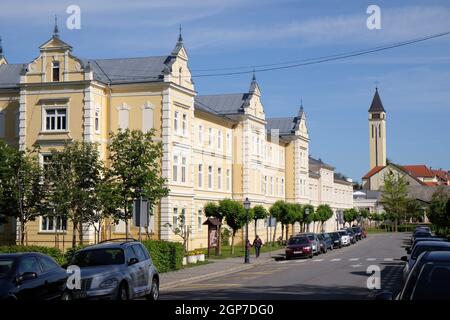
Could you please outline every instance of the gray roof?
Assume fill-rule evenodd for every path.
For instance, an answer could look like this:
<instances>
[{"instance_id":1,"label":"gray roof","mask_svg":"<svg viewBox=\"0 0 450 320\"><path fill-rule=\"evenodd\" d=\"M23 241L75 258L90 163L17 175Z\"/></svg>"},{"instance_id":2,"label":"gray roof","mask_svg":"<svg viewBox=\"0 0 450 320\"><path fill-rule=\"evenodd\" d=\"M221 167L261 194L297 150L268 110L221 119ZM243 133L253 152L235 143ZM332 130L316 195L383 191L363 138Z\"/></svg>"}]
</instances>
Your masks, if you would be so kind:
<instances>
[{"instance_id":1,"label":"gray roof","mask_svg":"<svg viewBox=\"0 0 450 320\"><path fill-rule=\"evenodd\" d=\"M324 162L320 159L316 159L310 156L309 157L309 167L313 170L318 171L318 169L323 168L321 167L326 168L332 170L336 169L332 166Z\"/></svg>"},{"instance_id":2,"label":"gray roof","mask_svg":"<svg viewBox=\"0 0 450 320\"><path fill-rule=\"evenodd\" d=\"M209 95L204 95L196 96L194 105L195 109L197 109L219 115L235 114L243 111L245 104L248 100L249 94L245 93L239 93L237 94L231 94Z\"/></svg>"},{"instance_id":3,"label":"gray roof","mask_svg":"<svg viewBox=\"0 0 450 320\"><path fill-rule=\"evenodd\" d=\"M381 200L381 191L375 190L357 190L364 193L365 193L365 199L374 199Z\"/></svg>"},{"instance_id":4,"label":"gray roof","mask_svg":"<svg viewBox=\"0 0 450 320\"><path fill-rule=\"evenodd\" d=\"M442 187L450 196L450 186L428 186L418 185L414 186L410 185L409 187L408 185L408 195L411 199L412 198L426 202L430 202L433 194L436 191Z\"/></svg>"},{"instance_id":5,"label":"gray roof","mask_svg":"<svg viewBox=\"0 0 450 320\"><path fill-rule=\"evenodd\" d=\"M105 59L86 59L82 60L85 66L90 65L93 71L95 80L110 84L121 83L146 82L153 82L162 81L163 77L162 71L168 67L164 64L172 58L169 56L157 56L153 57L129 58Z\"/></svg>"},{"instance_id":6,"label":"gray roof","mask_svg":"<svg viewBox=\"0 0 450 320\"><path fill-rule=\"evenodd\" d=\"M17 87L20 82L20 75L22 68L22 64L5 64L0 66L0 88L12 88Z\"/></svg>"},{"instance_id":7,"label":"gray roof","mask_svg":"<svg viewBox=\"0 0 450 320\"><path fill-rule=\"evenodd\" d=\"M374 94L373 100L369 109L369 112L385 112L385 110L381 101L381 99L378 92L378 89L376 89L375 96Z\"/></svg>"},{"instance_id":8,"label":"gray roof","mask_svg":"<svg viewBox=\"0 0 450 320\"><path fill-rule=\"evenodd\" d=\"M295 131L298 123L298 117L285 117L283 118L270 118L266 119L267 123L266 128L269 133L270 131L274 129L278 129L280 135L290 135L294 134Z\"/></svg>"}]
</instances>

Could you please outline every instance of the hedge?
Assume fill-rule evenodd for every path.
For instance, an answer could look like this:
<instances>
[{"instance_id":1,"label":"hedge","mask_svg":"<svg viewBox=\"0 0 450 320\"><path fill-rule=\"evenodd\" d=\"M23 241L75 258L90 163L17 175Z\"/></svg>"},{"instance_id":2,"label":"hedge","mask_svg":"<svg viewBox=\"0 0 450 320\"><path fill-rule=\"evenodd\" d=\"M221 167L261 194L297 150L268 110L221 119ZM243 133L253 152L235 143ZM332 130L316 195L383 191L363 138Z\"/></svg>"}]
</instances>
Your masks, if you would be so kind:
<instances>
[{"instance_id":1,"label":"hedge","mask_svg":"<svg viewBox=\"0 0 450 320\"><path fill-rule=\"evenodd\" d=\"M14 245L10 246L0 246L0 253L8 253L31 252L36 252L48 255L52 257L61 265L65 263L66 262L65 258L63 254L60 249L50 247L36 246L27 246L17 245Z\"/></svg>"},{"instance_id":2,"label":"hedge","mask_svg":"<svg viewBox=\"0 0 450 320\"><path fill-rule=\"evenodd\" d=\"M182 262L184 254L184 248L182 244L177 242L173 242L154 240L147 240L142 242L149 252L151 256L153 263L159 272L162 273L182 269Z\"/></svg>"}]
</instances>

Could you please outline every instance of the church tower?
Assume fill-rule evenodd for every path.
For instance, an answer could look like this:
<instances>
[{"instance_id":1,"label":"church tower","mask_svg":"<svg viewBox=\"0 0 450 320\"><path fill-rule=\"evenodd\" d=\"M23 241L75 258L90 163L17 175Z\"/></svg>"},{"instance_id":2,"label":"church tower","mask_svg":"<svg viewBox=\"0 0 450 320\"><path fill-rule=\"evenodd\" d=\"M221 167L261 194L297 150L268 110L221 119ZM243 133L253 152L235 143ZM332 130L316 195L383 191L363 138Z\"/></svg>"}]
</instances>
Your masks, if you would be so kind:
<instances>
[{"instance_id":1,"label":"church tower","mask_svg":"<svg viewBox=\"0 0 450 320\"><path fill-rule=\"evenodd\" d=\"M386 113L382 103L378 91L377 87L372 102L368 111L369 113L369 135L370 157L370 169L371 169L377 166L386 166Z\"/></svg>"}]
</instances>

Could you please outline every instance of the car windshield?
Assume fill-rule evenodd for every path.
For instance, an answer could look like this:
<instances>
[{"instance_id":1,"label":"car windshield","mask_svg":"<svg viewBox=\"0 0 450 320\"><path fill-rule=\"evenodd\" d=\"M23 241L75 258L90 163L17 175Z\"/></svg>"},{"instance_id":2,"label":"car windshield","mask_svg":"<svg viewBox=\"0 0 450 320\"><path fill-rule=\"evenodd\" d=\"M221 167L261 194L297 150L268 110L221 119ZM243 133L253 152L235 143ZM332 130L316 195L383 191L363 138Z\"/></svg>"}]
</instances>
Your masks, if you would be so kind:
<instances>
[{"instance_id":1,"label":"car windshield","mask_svg":"<svg viewBox=\"0 0 450 320\"><path fill-rule=\"evenodd\" d=\"M416 260L422 252L429 251L450 251L450 249L448 246L430 245L425 246L421 245L419 245L415 247L410 258Z\"/></svg>"},{"instance_id":2,"label":"car windshield","mask_svg":"<svg viewBox=\"0 0 450 320\"><path fill-rule=\"evenodd\" d=\"M339 234L337 233L331 233L329 234L332 239L335 239L339 237Z\"/></svg>"},{"instance_id":3,"label":"car windshield","mask_svg":"<svg viewBox=\"0 0 450 320\"><path fill-rule=\"evenodd\" d=\"M73 258L71 262L72 265L76 265L80 267L86 267L108 265L117 265L124 264L124 253L122 249L118 248L109 248L105 249L100 249L84 250L76 253Z\"/></svg>"},{"instance_id":4,"label":"car windshield","mask_svg":"<svg viewBox=\"0 0 450 320\"><path fill-rule=\"evenodd\" d=\"M11 273L13 269L14 261L14 259L10 258L3 258L1 259L0 260L0 278L8 277Z\"/></svg>"},{"instance_id":5,"label":"car windshield","mask_svg":"<svg viewBox=\"0 0 450 320\"><path fill-rule=\"evenodd\" d=\"M450 265L435 265L429 264L424 266L421 272L417 281L417 284L414 290L412 298L414 300L450 300Z\"/></svg>"},{"instance_id":6,"label":"car windshield","mask_svg":"<svg viewBox=\"0 0 450 320\"><path fill-rule=\"evenodd\" d=\"M339 234L340 236L344 236L347 235L347 232L343 231L340 231Z\"/></svg>"},{"instance_id":7,"label":"car windshield","mask_svg":"<svg viewBox=\"0 0 450 320\"><path fill-rule=\"evenodd\" d=\"M431 234L427 232L416 232L414 236L417 238L422 237L431 237Z\"/></svg>"},{"instance_id":8,"label":"car windshield","mask_svg":"<svg viewBox=\"0 0 450 320\"><path fill-rule=\"evenodd\" d=\"M309 243L308 238L306 237L297 237L289 239L288 245L292 245L305 244Z\"/></svg>"},{"instance_id":9,"label":"car windshield","mask_svg":"<svg viewBox=\"0 0 450 320\"><path fill-rule=\"evenodd\" d=\"M308 239L310 240L314 240L314 235L307 235Z\"/></svg>"}]
</instances>

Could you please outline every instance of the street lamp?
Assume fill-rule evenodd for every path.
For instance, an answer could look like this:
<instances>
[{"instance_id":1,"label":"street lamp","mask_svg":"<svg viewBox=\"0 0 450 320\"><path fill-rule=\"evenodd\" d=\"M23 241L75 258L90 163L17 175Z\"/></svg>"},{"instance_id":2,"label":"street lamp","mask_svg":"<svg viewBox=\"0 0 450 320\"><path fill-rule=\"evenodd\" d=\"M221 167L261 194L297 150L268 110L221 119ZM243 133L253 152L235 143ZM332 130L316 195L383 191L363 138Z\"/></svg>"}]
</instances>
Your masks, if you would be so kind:
<instances>
[{"instance_id":1,"label":"street lamp","mask_svg":"<svg viewBox=\"0 0 450 320\"><path fill-rule=\"evenodd\" d=\"M249 213L249 211L251 204L248 198L249 197L247 197L244 202L244 208L246 211L246 231L245 250L245 258L244 263L248 264L249 262L250 264L249 256L249 252L248 241L249 243L248 235Z\"/></svg>"}]
</instances>

